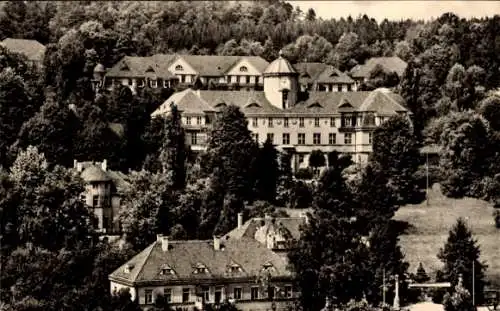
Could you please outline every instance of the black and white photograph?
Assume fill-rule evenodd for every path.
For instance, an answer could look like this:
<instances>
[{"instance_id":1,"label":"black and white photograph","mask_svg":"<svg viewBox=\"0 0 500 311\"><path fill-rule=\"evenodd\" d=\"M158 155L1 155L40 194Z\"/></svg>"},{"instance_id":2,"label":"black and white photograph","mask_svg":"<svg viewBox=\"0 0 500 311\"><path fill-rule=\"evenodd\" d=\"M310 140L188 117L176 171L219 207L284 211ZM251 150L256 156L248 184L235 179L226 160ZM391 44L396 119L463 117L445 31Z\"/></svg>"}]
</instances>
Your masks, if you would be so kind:
<instances>
[{"instance_id":1,"label":"black and white photograph","mask_svg":"<svg viewBox=\"0 0 500 311\"><path fill-rule=\"evenodd\" d=\"M219 1L11 1L0 1L0 311L500 311L500 1L298 1L276 0Z\"/></svg>"}]
</instances>

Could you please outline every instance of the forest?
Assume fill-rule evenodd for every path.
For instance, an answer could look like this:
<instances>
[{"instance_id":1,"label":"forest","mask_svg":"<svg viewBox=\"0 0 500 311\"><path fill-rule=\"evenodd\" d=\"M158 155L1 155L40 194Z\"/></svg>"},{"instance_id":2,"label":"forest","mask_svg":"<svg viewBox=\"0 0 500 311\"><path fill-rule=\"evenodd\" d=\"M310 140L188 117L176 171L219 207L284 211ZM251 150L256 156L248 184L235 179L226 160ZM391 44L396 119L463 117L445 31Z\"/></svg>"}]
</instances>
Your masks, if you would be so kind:
<instances>
[{"instance_id":1,"label":"forest","mask_svg":"<svg viewBox=\"0 0 500 311\"><path fill-rule=\"evenodd\" d=\"M391 217L400 205L423 200L424 170L417 148L432 143L441 147L439 163L430 168L432 182L440 182L446 195L454 197L470 196L500 203L500 96L494 93L500 84L500 16L467 20L448 12L434 21L377 21L367 16L325 20L317 17L313 9L304 12L283 1L208 2L196 1L155 2L81 1L76 2L12 1L0 3L0 38L36 39L47 47L42 70L30 65L24 57L0 48L0 176L2 306L9 310L137 310L125 294L111 298L106 276L129 257L149 244L159 232L179 239L206 238L232 229L237 212L244 211L246 218L276 212L276 205L294 208L313 206L316 212L304 236L302 251L290 255L305 290L309 286L307 270L314 269L314 291L302 297L316 311L326 295L337 295L342 303L367 296L374 304L382 299L377 291L381 263L390 262L392 271L404 274L407 268L397 245L397 233L389 229ZM254 145L244 116L237 108L228 107L211 131L207 152L195 159L184 145L184 133L176 112L164 120L150 118L150 114L174 91L145 89L134 96L127 87L96 95L90 86L94 67L99 63L109 68L125 55L149 56L158 53L175 53L260 56L271 62L281 49L290 62L325 62L346 71L374 56L398 56L409 66L394 90L402 95L413 114L413 123L395 117L374 134L374 152L366 168L354 172L353 182L342 174L352 163L338 154L328 155L330 166L314 188L293 179L286 165L286 155L277 153L272 144ZM82 180L70 170L74 158L82 161L107 159L111 169L128 173L132 189L121 194L128 206L119 215L129 233L125 249L111 249L97 240L89 225L93 218L78 198L83 190ZM362 232L368 235L371 229L373 248L367 249L355 238ZM349 249L356 250L343 263L331 262L338 254ZM325 248L318 245L335 245L347 237L354 239L340 247ZM365 276L356 282L346 276L345 270ZM323 284L349 283L352 290ZM342 226L345 236L338 235L330 228ZM311 266L313 252L322 258ZM359 262L360 255L366 255L367 262ZM156 306L157 310L166 310L168 306ZM368 293L355 289L367 287Z\"/></svg>"}]
</instances>

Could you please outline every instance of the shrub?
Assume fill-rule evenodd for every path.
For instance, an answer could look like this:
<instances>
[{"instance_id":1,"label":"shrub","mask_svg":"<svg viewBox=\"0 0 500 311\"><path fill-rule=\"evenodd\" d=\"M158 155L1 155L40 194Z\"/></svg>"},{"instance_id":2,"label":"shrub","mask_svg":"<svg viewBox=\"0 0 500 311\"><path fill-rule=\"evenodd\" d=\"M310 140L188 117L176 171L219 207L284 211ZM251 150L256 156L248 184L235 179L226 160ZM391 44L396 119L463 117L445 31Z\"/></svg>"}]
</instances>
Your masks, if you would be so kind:
<instances>
[{"instance_id":1,"label":"shrub","mask_svg":"<svg viewBox=\"0 0 500 311\"><path fill-rule=\"evenodd\" d=\"M296 171L295 176L297 179L312 179L314 175L313 169L309 167L307 168L301 168Z\"/></svg>"},{"instance_id":2,"label":"shrub","mask_svg":"<svg viewBox=\"0 0 500 311\"><path fill-rule=\"evenodd\" d=\"M496 228L500 229L500 209L496 209L493 214L494 219Z\"/></svg>"}]
</instances>

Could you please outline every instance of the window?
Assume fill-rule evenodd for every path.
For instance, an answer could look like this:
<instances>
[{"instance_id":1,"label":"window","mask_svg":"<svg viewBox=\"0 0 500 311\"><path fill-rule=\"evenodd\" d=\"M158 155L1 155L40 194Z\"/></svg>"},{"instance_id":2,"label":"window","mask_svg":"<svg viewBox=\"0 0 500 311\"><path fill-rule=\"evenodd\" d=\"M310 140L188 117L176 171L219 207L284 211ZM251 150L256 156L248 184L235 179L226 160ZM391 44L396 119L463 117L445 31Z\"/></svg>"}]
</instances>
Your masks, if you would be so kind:
<instances>
[{"instance_id":1,"label":"window","mask_svg":"<svg viewBox=\"0 0 500 311\"><path fill-rule=\"evenodd\" d=\"M182 65L178 65L175 67L175 71L183 71L183 66Z\"/></svg>"},{"instance_id":2,"label":"window","mask_svg":"<svg viewBox=\"0 0 500 311\"><path fill-rule=\"evenodd\" d=\"M152 290L145 290L145 304L152 304L153 300L152 302Z\"/></svg>"},{"instance_id":3,"label":"window","mask_svg":"<svg viewBox=\"0 0 500 311\"><path fill-rule=\"evenodd\" d=\"M259 298L259 287L251 287L251 300L258 300Z\"/></svg>"},{"instance_id":4,"label":"window","mask_svg":"<svg viewBox=\"0 0 500 311\"><path fill-rule=\"evenodd\" d=\"M186 117L186 125L191 125L191 117Z\"/></svg>"},{"instance_id":5,"label":"window","mask_svg":"<svg viewBox=\"0 0 500 311\"><path fill-rule=\"evenodd\" d=\"M249 84L250 84L250 76L246 76L246 83Z\"/></svg>"},{"instance_id":6,"label":"window","mask_svg":"<svg viewBox=\"0 0 500 311\"><path fill-rule=\"evenodd\" d=\"M141 88L145 86L145 80L142 79L138 80L138 84L137 82L138 87L142 87Z\"/></svg>"},{"instance_id":7,"label":"window","mask_svg":"<svg viewBox=\"0 0 500 311\"><path fill-rule=\"evenodd\" d=\"M329 133L329 144L332 145L336 144L336 133Z\"/></svg>"},{"instance_id":8,"label":"window","mask_svg":"<svg viewBox=\"0 0 500 311\"><path fill-rule=\"evenodd\" d=\"M303 163L304 161L304 155L303 154L299 154L298 157L298 161L299 163Z\"/></svg>"},{"instance_id":9,"label":"window","mask_svg":"<svg viewBox=\"0 0 500 311\"><path fill-rule=\"evenodd\" d=\"M298 144L300 145L304 145L305 143L305 133L298 133Z\"/></svg>"},{"instance_id":10,"label":"window","mask_svg":"<svg viewBox=\"0 0 500 311\"><path fill-rule=\"evenodd\" d=\"M157 88L157 80L150 80L150 87L153 88Z\"/></svg>"},{"instance_id":11,"label":"window","mask_svg":"<svg viewBox=\"0 0 500 311\"><path fill-rule=\"evenodd\" d=\"M267 133L267 140L268 140L272 143L274 144L274 134L272 133Z\"/></svg>"},{"instance_id":12,"label":"window","mask_svg":"<svg viewBox=\"0 0 500 311\"><path fill-rule=\"evenodd\" d=\"M268 118L268 127L273 127L273 118Z\"/></svg>"},{"instance_id":13,"label":"window","mask_svg":"<svg viewBox=\"0 0 500 311\"><path fill-rule=\"evenodd\" d=\"M286 285L284 290L285 292L285 297L287 298L291 298L292 296L292 286L288 285Z\"/></svg>"},{"instance_id":14,"label":"window","mask_svg":"<svg viewBox=\"0 0 500 311\"><path fill-rule=\"evenodd\" d=\"M198 133L194 132L195 133L191 133L191 145L197 145L198 142L197 138L198 134L197 136Z\"/></svg>"},{"instance_id":15,"label":"window","mask_svg":"<svg viewBox=\"0 0 500 311\"><path fill-rule=\"evenodd\" d=\"M289 127L289 120L286 116L284 119L284 127L287 128Z\"/></svg>"},{"instance_id":16,"label":"window","mask_svg":"<svg viewBox=\"0 0 500 311\"><path fill-rule=\"evenodd\" d=\"M314 133L313 136L313 142L316 146L317 145L321 144L321 134L319 133Z\"/></svg>"},{"instance_id":17,"label":"window","mask_svg":"<svg viewBox=\"0 0 500 311\"><path fill-rule=\"evenodd\" d=\"M283 89L282 96L282 108L284 109L288 108L288 91L284 90Z\"/></svg>"},{"instance_id":18,"label":"window","mask_svg":"<svg viewBox=\"0 0 500 311\"><path fill-rule=\"evenodd\" d=\"M169 88L170 86L170 81L164 80L163 81L163 87L165 88Z\"/></svg>"},{"instance_id":19,"label":"window","mask_svg":"<svg viewBox=\"0 0 500 311\"><path fill-rule=\"evenodd\" d=\"M356 118L355 116L347 115L342 117L341 122L342 127L355 127L356 125Z\"/></svg>"},{"instance_id":20,"label":"window","mask_svg":"<svg viewBox=\"0 0 500 311\"><path fill-rule=\"evenodd\" d=\"M92 189L98 189L98 185L95 183L92 184Z\"/></svg>"},{"instance_id":21,"label":"window","mask_svg":"<svg viewBox=\"0 0 500 311\"><path fill-rule=\"evenodd\" d=\"M258 118L253 118L252 121L252 126L254 127L258 127Z\"/></svg>"},{"instance_id":22,"label":"window","mask_svg":"<svg viewBox=\"0 0 500 311\"><path fill-rule=\"evenodd\" d=\"M185 83L186 81L186 76L184 75L180 75L181 79L181 83Z\"/></svg>"},{"instance_id":23,"label":"window","mask_svg":"<svg viewBox=\"0 0 500 311\"><path fill-rule=\"evenodd\" d=\"M299 127L303 128L304 126L304 119L305 118L301 117L299 119Z\"/></svg>"},{"instance_id":24,"label":"window","mask_svg":"<svg viewBox=\"0 0 500 311\"><path fill-rule=\"evenodd\" d=\"M275 295L275 289L274 287L270 287L268 290L268 298L272 300L274 299Z\"/></svg>"},{"instance_id":25,"label":"window","mask_svg":"<svg viewBox=\"0 0 500 311\"><path fill-rule=\"evenodd\" d=\"M205 124L210 124L210 117L206 116L205 119Z\"/></svg>"},{"instance_id":26,"label":"window","mask_svg":"<svg viewBox=\"0 0 500 311\"><path fill-rule=\"evenodd\" d=\"M188 302L190 298L190 289L188 288L183 288L182 297L182 302Z\"/></svg>"},{"instance_id":27,"label":"window","mask_svg":"<svg viewBox=\"0 0 500 311\"><path fill-rule=\"evenodd\" d=\"M93 198L92 205L93 207L97 207L99 204L99 196L97 195L93 195L92 200Z\"/></svg>"},{"instance_id":28,"label":"window","mask_svg":"<svg viewBox=\"0 0 500 311\"><path fill-rule=\"evenodd\" d=\"M172 299L172 290L169 288L165 288L164 291L164 297L166 301L170 303Z\"/></svg>"},{"instance_id":29,"label":"window","mask_svg":"<svg viewBox=\"0 0 500 311\"><path fill-rule=\"evenodd\" d=\"M215 290L214 301L216 303L220 303L222 299L222 289L221 287L217 287Z\"/></svg>"},{"instance_id":30,"label":"window","mask_svg":"<svg viewBox=\"0 0 500 311\"><path fill-rule=\"evenodd\" d=\"M368 133L368 144L372 144L373 137L373 133L369 132L371 133Z\"/></svg>"},{"instance_id":31,"label":"window","mask_svg":"<svg viewBox=\"0 0 500 311\"><path fill-rule=\"evenodd\" d=\"M204 302L208 302L210 300L209 291L209 287L202 287L202 295Z\"/></svg>"},{"instance_id":32,"label":"window","mask_svg":"<svg viewBox=\"0 0 500 311\"><path fill-rule=\"evenodd\" d=\"M335 119L336 118L332 117L330 119L330 127L335 127Z\"/></svg>"},{"instance_id":33,"label":"window","mask_svg":"<svg viewBox=\"0 0 500 311\"><path fill-rule=\"evenodd\" d=\"M256 143L257 142L258 144L259 140L259 134L257 133L252 133L252 136Z\"/></svg>"},{"instance_id":34,"label":"window","mask_svg":"<svg viewBox=\"0 0 500 311\"><path fill-rule=\"evenodd\" d=\"M235 299L239 299L237 300L241 299L242 295L242 288L234 288L233 293L233 298Z\"/></svg>"},{"instance_id":35,"label":"window","mask_svg":"<svg viewBox=\"0 0 500 311\"><path fill-rule=\"evenodd\" d=\"M351 89L351 84L348 84L347 87L347 91L350 92L352 88Z\"/></svg>"},{"instance_id":36,"label":"window","mask_svg":"<svg viewBox=\"0 0 500 311\"><path fill-rule=\"evenodd\" d=\"M344 144L349 145L353 144L352 143L352 133L345 133L344 138Z\"/></svg>"},{"instance_id":37,"label":"window","mask_svg":"<svg viewBox=\"0 0 500 311\"><path fill-rule=\"evenodd\" d=\"M288 133L283 133L282 140L283 145L289 145L290 143L290 134Z\"/></svg>"},{"instance_id":38,"label":"window","mask_svg":"<svg viewBox=\"0 0 500 311\"><path fill-rule=\"evenodd\" d=\"M314 117L314 125L315 127L319 127L320 125L320 119L316 117L315 119Z\"/></svg>"},{"instance_id":39,"label":"window","mask_svg":"<svg viewBox=\"0 0 500 311\"><path fill-rule=\"evenodd\" d=\"M241 66L239 69L240 72L248 72L248 68L245 66Z\"/></svg>"},{"instance_id":40,"label":"window","mask_svg":"<svg viewBox=\"0 0 500 311\"><path fill-rule=\"evenodd\" d=\"M201 125L202 121L202 117L201 116L197 116L196 119L196 123L197 125Z\"/></svg>"},{"instance_id":41,"label":"window","mask_svg":"<svg viewBox=\"0 0 500 311\"><path fill-rule=\"evenodd\" d=\"M337 85L337 91L340 92L342 91L342 87L339 83L339 85Z\"/></svg>"}]
</instances>

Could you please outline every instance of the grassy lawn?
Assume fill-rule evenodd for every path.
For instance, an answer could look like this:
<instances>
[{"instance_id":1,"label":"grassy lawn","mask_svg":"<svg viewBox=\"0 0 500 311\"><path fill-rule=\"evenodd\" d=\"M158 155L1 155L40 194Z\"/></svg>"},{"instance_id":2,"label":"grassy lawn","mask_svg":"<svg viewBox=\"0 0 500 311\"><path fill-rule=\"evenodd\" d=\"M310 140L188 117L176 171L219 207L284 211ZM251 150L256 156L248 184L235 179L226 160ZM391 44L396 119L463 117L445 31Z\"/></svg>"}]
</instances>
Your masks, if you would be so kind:
<instances>
[{"instance_id":1,"label":"grassy lawn","mask_svg":"<svg viewBox=\"0 0 500 311\"><path fill-rule=\"evenodd\" d=\"M421 261L429 276L434 277L436 270L440 268L442 264L437 257L439 250L447 240L449 230L453 225L458 217L464 218L471 229L481 248L481 258L488 266L486 273L487 277L494 284L500 287L500 229L496 229L492 215L493 209L489 204L483 201L469 198L455 200L444 197L440 192L438 187L434 187L429 194L429 206L424 202L417 205L408 205L400 208L393 219L406 222L410 225L405 234L400 237L400 243L407 260L410 264L409 272L415 272Z\"/></svg>"}]
</instances>

